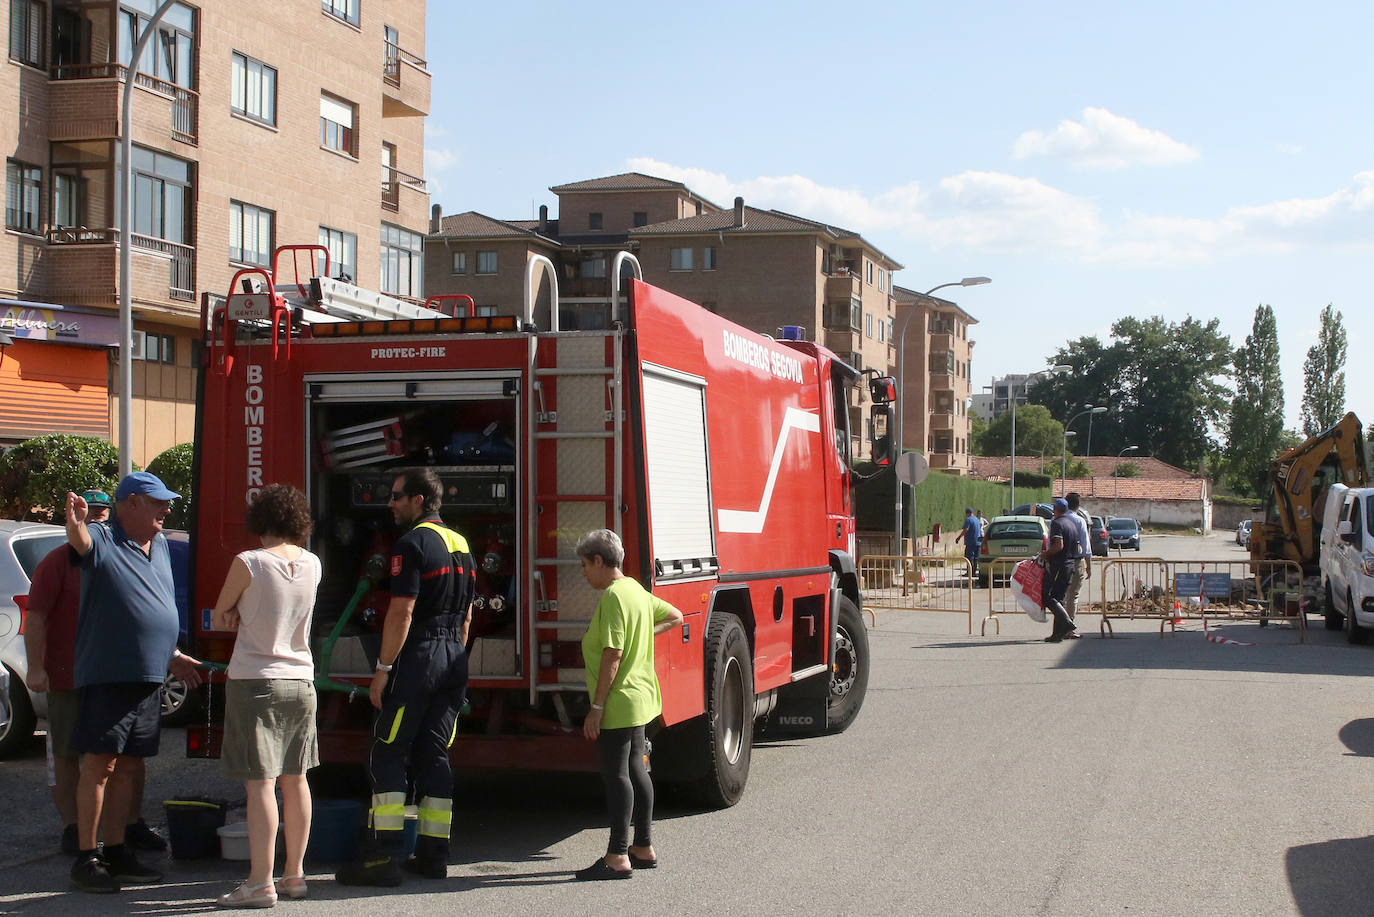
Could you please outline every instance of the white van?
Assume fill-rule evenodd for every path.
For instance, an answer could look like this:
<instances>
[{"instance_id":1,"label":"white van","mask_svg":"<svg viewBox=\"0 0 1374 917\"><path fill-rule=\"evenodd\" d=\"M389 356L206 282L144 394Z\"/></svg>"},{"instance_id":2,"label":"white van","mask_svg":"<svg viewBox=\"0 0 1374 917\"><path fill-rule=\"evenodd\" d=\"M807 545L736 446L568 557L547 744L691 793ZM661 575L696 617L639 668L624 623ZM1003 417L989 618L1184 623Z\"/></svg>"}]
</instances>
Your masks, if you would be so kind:
<instances>
[{"instance_id":1,"label":"white van","mask_svg":"<svg viewBox=\"0 0 1374 917\"><path fill-rule=\"evenodd\" d=\"M1325 599L1325 621L1328 629L1344 628L1350 643L1366 643L1374 626L1374 488L1351 488L1335 483L1328 493L1320 539L1320 567Z\"/></svg>"}]
</instances>

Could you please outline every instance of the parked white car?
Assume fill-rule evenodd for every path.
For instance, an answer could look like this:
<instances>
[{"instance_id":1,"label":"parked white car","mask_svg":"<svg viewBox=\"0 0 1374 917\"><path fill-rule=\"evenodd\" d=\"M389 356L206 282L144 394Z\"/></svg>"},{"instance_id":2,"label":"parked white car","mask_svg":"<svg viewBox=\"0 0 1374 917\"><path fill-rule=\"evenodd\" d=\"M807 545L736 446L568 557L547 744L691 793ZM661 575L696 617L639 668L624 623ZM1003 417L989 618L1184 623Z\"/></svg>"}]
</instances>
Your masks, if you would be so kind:
<instances>
[{"instance_id":1,"label":"parked white car","mask_svg":"<svg viewBox=\"0 0 1374 917\"><path fill-rule=\"evenodd\" d=\"M1350 488L1337 483L1330 488L1323 514L1319 561L1325 600L1325 622L1328 629L1344 629L1350 643L1366 643L1374 626L1374 488Z\"/></svg>"},{"instance_id":2,"label":"parked white car","mask_svg":"<svg viewBox=\"0 0 1374 917\"><path fill-rule=\"evenodd\" d=\"M46 717L46 695L30 693L24 683L27 667L23 630L23 609L26 602L32 573L48 552L66 541L65 529L59 526L0 519L0 661L8 678L0 687L0 758L12 755L32 737L38 719Z\"/></svg>"}]
</instances>

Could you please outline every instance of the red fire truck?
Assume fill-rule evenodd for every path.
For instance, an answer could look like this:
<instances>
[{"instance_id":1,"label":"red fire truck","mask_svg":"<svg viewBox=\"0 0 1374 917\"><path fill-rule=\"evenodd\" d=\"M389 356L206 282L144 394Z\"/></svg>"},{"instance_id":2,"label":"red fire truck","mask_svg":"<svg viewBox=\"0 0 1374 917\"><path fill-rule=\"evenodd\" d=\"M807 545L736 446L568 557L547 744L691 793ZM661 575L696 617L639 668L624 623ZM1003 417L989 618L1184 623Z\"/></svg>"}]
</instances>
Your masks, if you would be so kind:
<instances>
[{"instance_id":1,"label":"red fire truck","mask_svg":"<svg viewBox=\"0 0 1374 917\"><path fill-rule=\"evenodd\" d=\"M690 784L708 804L737 802L747 781L755 721L785 734L840 732L854 720L864 699L870 661L856 574L852 460L859 389L870 391L869 436L886 428L894 392L891 378L849 367L820 345L757 334L641 281L632 255L616 258L608 319L603 330L561 330L556 272L542 256L530 261L521 316L476 316L468 298L417 306L331 280L324 248L300 246L278 249L272 270L243 270L220 305L207 298L196 451L192 651L205 660L227 661L234 635L212 630L209 613L234 553L255 546L244 528L244 508L264 484L283 481L307 492L317 521L310 547L322 560L324 575L313 622L322 758L336 763L365 761L371 717L366 691L377 657L387 601L384 559L396 537L386 499L398 467L433 466L445 487L441 516L467 538L480 568L471 638L469 700L452 753L456 766L596 770L594 747L579 736L588 703L579 644L598 597L582 577L573 546L589 529L610 528L626 543L625 571L684 612L683 627L657 637L656 660L665 705L651 760L657 778ZM221 735L208 722L188 730L188 755L217 756Z\"/></svg>"}]
</instances>

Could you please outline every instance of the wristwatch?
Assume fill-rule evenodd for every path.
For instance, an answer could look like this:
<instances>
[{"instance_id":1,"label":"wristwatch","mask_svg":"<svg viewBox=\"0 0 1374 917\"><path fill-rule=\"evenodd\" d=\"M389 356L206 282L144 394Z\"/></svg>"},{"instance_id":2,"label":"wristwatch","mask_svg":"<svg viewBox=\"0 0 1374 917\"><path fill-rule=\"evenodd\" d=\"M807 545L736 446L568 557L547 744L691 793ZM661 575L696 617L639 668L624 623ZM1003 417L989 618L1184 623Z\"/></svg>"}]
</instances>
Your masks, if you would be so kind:
<instances>
[{"instance_id":1,"label":"wristwatch","mask_svg":"<svg viewBox=\"0 0 1374 917\"><path fill-rule=\"evenodd\" d=\"M379 661L376 665L376 671L388 673L393 669L394 664L384 664Z\"/></svg>"}]
</instances>

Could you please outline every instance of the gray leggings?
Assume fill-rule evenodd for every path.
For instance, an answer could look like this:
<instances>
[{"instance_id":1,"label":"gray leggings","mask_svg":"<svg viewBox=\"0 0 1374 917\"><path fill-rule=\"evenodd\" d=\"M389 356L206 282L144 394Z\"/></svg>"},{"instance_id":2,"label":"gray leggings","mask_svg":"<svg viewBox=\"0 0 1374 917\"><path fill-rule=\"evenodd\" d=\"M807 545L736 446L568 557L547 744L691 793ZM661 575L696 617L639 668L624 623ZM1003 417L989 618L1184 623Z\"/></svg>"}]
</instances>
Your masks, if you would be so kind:
<instances>
[{"instance_id":1,"label":"gray leggings","mask_svg":"<svg viewBox=\"0 0 1374 917\"><path fill-rule=\"evenodd\" d=\"M631 822L634 827L634 847L648 847L651 843L651 828L655 790L645 765L645 726L641 726L601 730L596 741L601 773L611 819L611 831L607 853L613 855L627 855Z\"/></svg>"}]
</instances>

